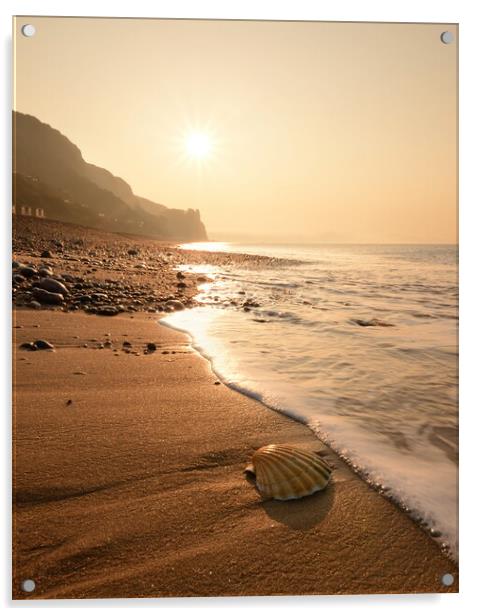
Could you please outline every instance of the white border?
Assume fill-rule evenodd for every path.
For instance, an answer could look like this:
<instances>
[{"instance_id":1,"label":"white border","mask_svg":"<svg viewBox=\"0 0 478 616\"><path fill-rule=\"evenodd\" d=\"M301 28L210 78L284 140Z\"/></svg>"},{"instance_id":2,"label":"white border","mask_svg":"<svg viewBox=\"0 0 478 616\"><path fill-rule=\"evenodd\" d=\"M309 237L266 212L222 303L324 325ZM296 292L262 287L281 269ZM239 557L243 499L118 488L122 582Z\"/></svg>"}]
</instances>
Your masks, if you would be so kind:
<instances>
[{"instance_id":1,"label":"white border","mask_svg":"<svg viewBox=\"0 0 478 616\"><path fill-rule=\"evenodd\" d=\"M4 405L3 434L0 438L2 475L10 486L10 425L8 409L10 401L10 359L8 342L10 335L9 271L10 261L11 146L10 114L11 110L11 15L55 15L202 18L364 21L441 22L460 23L460 340L460 595L437 595L264 598L224 599L193 599L19 602L10 602L10 519L9 493L2 495L0 510L3 534L0 578L2 603L6 608L24 611L33 608L42 611L54 608L68 609L75 608L92 610L124 608L130 610L146 607L177 613L193 608L200 613L218 609L232 611L262 611L267 608L284 615L297 606L308 614L320 610L331 612L350 610L356 615L386 612L414 614L433 611L434 615L472 612L472 606L477 603L474 593L478 552L476 525L476 461L474 454L478 432L476 385L478 369L476 354L478 305L476 300L477 263L475 245L478 241L475 209L478 205L477 184L477 114L478 104L476 80L477 36L478 23L476 5L473 0L340 0L331 1L309 0L225 0L123 1L89 0L64 2L58 1L13 1L6 0L0 4L2 45L5 52L2 64L2 120L6 137L1 153L0 173L3 199L2 252L4 258L1 266L3 333L1 377Z\"/></svg>"}]
</instances>

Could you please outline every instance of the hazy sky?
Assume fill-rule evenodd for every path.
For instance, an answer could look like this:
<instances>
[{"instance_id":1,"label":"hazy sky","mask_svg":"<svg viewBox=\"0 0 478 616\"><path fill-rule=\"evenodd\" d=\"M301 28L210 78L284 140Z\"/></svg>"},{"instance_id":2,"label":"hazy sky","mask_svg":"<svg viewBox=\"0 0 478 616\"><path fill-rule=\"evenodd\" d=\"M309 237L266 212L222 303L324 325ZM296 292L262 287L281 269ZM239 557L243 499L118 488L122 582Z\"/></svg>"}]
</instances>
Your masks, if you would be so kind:
<instances>
[{"instance_id":1,"label":"hazy sky","mask_svg":"<svg viewBox=\"0 0 478 616\"><path fill-rule=\"evenodd\" d=\"M137 194L176 208L199 208L211 238L356 242L456 242L456 80L457 44L443 45L439 35L446 29L458 35L456 26L433 25L99 19L30 17L15 22L15 108L54 126L79 146L85 159L124 178ZM196 131L212 141L211 155L197 161L186 154L185 140ZM32 39L20 35L20 27L31 22L38 30Z\"/></svg>"}]
</instances>

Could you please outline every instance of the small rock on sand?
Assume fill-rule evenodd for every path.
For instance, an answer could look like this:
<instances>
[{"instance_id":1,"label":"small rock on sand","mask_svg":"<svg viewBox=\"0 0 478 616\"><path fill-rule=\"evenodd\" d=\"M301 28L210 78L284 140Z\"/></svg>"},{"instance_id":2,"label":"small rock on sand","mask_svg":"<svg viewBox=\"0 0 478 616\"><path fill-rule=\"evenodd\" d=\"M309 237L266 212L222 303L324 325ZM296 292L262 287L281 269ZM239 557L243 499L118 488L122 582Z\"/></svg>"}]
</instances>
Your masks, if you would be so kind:
<instances>
[{"instance_id":1,"label":"small rock on sand","mask_svg":"<svg viewBox=\"0 0 478 616\"><path fill-rule=\"evenodd\" d=\"M33 296L42 304L46 304L59 305L64 302L64 296L59 293L53 293L41 288L35 287L33 290Z\"/></svg>"},{"instance_id":2,"label":"small rock on sand","mask_svg":"<svg viewBox=\"0 0 478 616\"><path fill-rule=\"evenodd\" d=\"M55 348L53 344L46 340L40 339L34 342L36 348L42 350L53 349Z\"/></svg>"},{"instance_id":3,"label":"small rock on sand","mask_svg":"<svg viewBox=\"0 0 478 616\"><path fill-rule=\"evenodd\" d=\"M34 276L38 273L36 269L32 267L28 266L20 266L18 269L18 273L24 277L25 278L30 278Z\"/></svg>"},{"instance_id":4,"label":"small rock on sand","mask_svg":"<svg viewBox=\"0 0 478 616\"><path fill-rule=\"evenodd\" d=\"M363 327L394 327L394 325L380 320L376 318L375 318L367 320L363 319L352 319L352 323L353 322Z\"/></svg>"},{"instance_id":5,"label":"small rock on sand","mask_svg":"<svg viewBox=\"0 0 478 616\"><path fill-rule=\"evenodd\" d=\"M36 347L34 342L24 342L26 343L22 343L19 348L24 350L35 351L37 350L37 347Z\"/></svg>"},{"instance_id":6,"label":"small rock on sand","mask_svg":"<svg viewBox=\"0 0 478 616\"><path fill-rule=\"evenodd\" d=\"M47 341L42 339L40 339L33 342L26 342L21 344L19 348L25 350L35 351L39 350L43 350L54 349L54 345Z\"/></svg>"},{"instance_id":7,"label":"small rock on sand","mask_svg":"<svg viewBox=\"0 0 478 616\"><path fill-rule=\"evenodd\" d=\"M179 310L183 310L185 307L183 303L181 301L177 300L168 300L166 303L166 307L175 311Z\"/></svg>"},{"instance_id":8,"label":"small rock on sand","mask_svg":"<svg viewBox=\"0 0 478 616\"><path fill-rule=\"evenodd\" d=\"M118 310L115 306L107 305L102 305L104 306L99 306L96 310L96 314L103 316L113 316L117 315L119 311Z\"/></svg>"},{"instance_id":9,"label":"small rock on sand","mask_svg":"<svg viewBox=\"0 0 478 616\"><path fill-rule=\"evenodd\" d=\"M69 290L60 282L52 278L42 278L35 286L50 292L50 293L61 294L65 296L69 294Z\"/></svg>"}]
</instances>

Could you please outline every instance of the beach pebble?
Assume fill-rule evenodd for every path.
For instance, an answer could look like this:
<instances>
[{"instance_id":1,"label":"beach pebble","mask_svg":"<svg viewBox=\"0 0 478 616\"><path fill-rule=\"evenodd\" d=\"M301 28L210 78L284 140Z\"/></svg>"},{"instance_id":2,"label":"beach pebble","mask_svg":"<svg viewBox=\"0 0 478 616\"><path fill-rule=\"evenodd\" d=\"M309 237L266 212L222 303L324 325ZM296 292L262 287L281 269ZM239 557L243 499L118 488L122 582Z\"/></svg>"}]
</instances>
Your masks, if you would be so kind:
<instances>
[{"instance_id":1,"label":"beach pebble","mask_svg":"<svg viewBox=\"0 0 478 616\"><path fill-rule=\"evenodd\" d=\"M155 343L151 342L150 342L148 343L147 344L147 349L149 352L153 352L156 351L157 348Z\"/></svg>"},{"instance_id":2,"label":"beach pebble","mask_svg":"<svg viewBox=\"0 0 478 616\"><path fill-rule=\"evenodd\" d=\"M43 258L52 258L53 256L50 250L45 250L41 252L40 257Z\"/></svg>"},{"instance_id":3,"label":"beach pebble","mask_svg":"<svg viewBox=\"0 0 478 616\"><path fill-rule=\"evenodd\" d=\"M96 292L91 294L91 299L96 302L103 302L104 300L108 300L108 295L104 293L100 293Z\"/></svg>"},{"instance_id":4,"label":"beach pebble","mask_svg":"<svg viewBox=\"0 0 478 616\"><path fill-rule=\"evenodd\" d=\"M42 277L49 277L53 276L53 271L51 268L47 267L43 266L45 267L40 268L38 272L38 274Z\"/></svg>"},{"instance_id":5,"label":"beach pebble","mask_svg":"<svg viewBox=\"0 0 478 616\"><path fill-rule=\"evenodd\" d=\"M53 349L55 348L53 344L46 340L40 339L34 342L35 347L40 350Z\"/></svg>"},{"instance_id":6,"label":"beach pebble","mask_svg":"<svg viewBox=\"0 0 478 616\"><path fill-rule=\"evenodd\" d=\"M22 343L19 348L24 350L35 351L37 350L37 348L34 342L24 342L26 343Z\"/></svg>"},{"instance_id":7,"label":"beach pebble","mask_svg":"<svg viewBox=\"0 0 478 616\"><path fill-rule=\"evenodd\" d=\"M116 307L111 305L102 305L97 308L96 311L97 314L103 316L114 316L118 314L118 311Z\"/></svg>"},{"instance_id":8,"label":"beach pebble","mask_svg":"<svg viewBox=\"0 0 478 616\"><path fill-rule=\"evenodd\" d=\"M185 308L184 304L180 301L179 300L171 299L166 302L166 308L171 310L171 309L175 311L179 310L183 310Z\"/></svg>"},{"instance_id":9,"label":"beach pebble","mask_svg":"<svg viewBox=\"0 0 478 616\"><path fill-rule=\"evenodd\" d=\"M42 278L39 282L35 283L35 286L50 292L51 293L61 294L65 296L69 294L69 290L59 281L52 278Z\"/></svg>"},{"instance_id":10,"label":"beach pebble","mask_svg":"<svg viewBox=\"0 0 478 616\"><path fill-rule=\"evenodd\" d=\"M367 320L361 319L352 319L352 323L353 322L363 327L379 326L382 327L392 327L395 325L380 320L375 318Z\"/></svg>"},{"instance_id":11,"label":"beach pebble","mask_svg":"<svg viewBox=\"0 0 478 616\"><path fill-rule=\"evenodd\" d=\"M38 274L37 270L32 267L26 266L20 266L18 269L20 274L24 277L26 278L30 278Z\"/></svg>"},{"instance_id":12,"label":"beach pebble","mask_svg":"<svg viewBox=\"0 0 478 616\"><path fill-rule=\"evenodd\" d=\"M35 287L33 290L33 295L40 303L45 304L61 305L64 301L64 296L59 293L53 293L41 288Z\"/></svg>"},{"instance_id":13,"label":"beach pebble","mask_svg":"<svg viewBox=\"0 0 478 616\"><path fill-rule=\"evenodd\" d=\"M434 528L431 528L430 531L430 535L433 537L439 537L443 534L440 531Z\"/></svg>"}]
</instances>

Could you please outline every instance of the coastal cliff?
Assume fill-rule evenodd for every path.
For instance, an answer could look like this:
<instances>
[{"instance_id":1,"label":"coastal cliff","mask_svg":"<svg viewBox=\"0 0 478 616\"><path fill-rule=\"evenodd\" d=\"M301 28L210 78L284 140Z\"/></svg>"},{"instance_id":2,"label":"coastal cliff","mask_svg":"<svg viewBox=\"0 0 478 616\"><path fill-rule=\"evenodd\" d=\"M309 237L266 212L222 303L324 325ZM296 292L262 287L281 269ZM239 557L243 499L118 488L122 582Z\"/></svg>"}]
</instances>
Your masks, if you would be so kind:
<instances>
[{"instance_id":1,"label":"coastal cliff","mask_svg":"<svg viewBox=\"0 0 478 616\"><path fill-rule=\"evenodd\" d=\"M32 213L39 207L46 218L88 226L102 230L146 235L160 239L190 241L207 240L207 234L198 210L187 210L173 209L135 195L128 183L103 168L86 162L79 148L57 130L30 115L14 111L13 118L13 202L16 213L22 213L22 207L31 208Z\"/></svg>"}]
</instances>

